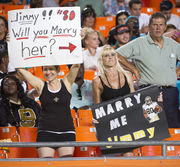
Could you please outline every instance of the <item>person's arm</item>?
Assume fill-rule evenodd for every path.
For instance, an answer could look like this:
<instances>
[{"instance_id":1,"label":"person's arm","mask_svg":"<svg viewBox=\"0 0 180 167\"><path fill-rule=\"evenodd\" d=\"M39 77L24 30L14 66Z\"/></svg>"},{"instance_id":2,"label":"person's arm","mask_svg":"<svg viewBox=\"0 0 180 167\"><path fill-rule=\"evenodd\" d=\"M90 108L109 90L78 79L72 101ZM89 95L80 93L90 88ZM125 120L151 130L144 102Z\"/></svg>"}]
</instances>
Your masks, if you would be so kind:
<instances>
[{"instance_id":1,"label":"person's arm","mask_svg":"<svg viewBox=\"0 0 180 167\"><path fill-rule=\"evenodd\" d=\"M94 103L96 104L101 102L101 98L102 88L99 86L101 85L99 77L97 77L92 80L92 84L94 99Z\"/></svg>"},{"instance_id":2,"label":"person's arm","mask_svg":"<svg viewBox=\"0 0 180 167\"><path fill-rule=\"evenodd\" d=\"M24 69L20 68L22 69L18 69L18 74L19 72L21 76L22 75L27 82L33 87L37 90L39 96L40 96L44 85L44 81L43 81L39 78L33 75L28 71Z\"/></svg>"},{"instance_id":3,"label":"person's arm","mask_svg":"<svg viewBox=\"0 0 180 167\"><path fill-rule=\"evenodd\" d=\"M180 66L178 66L176 70L176 74L177 78L180 77Z\"/></svg>"},{"instance_id":4,"label":"person's arm","mask_svg":"<svg viewBox=\"0 0 180 167\"><path fill-rule=\"evenodd\" d=\"M73 64L70 69L69 73L63 78L63 81L68 91L71 93L72 89L72 85L75 80L76 77L78 73L80 66L80 64Z\"/></svg>"},{"instance_id":5,"label":"person's arm","mask_svg":"<svg viewBox=\"0 0 180 167\"><path fill-rule=\"evenodd\" d=\"M143 110L144 116L149 122L151 120L148 115L145 109Z\"/></svg>"},{"instance_id":6,"label":"person's arm","mask_svg":"<svg viewBox=\"0 0 180 167\"><path fill-rule=\"evenodd\" d=\"M99 37L102 42L103 46L104 45L106 44L106 40L102 33L100 32L98 32Z\"/></svg>"},{"instance_id":7,"label":"person's arm","mask_svg":"<svg viewBox=\"0 0 180 167\"><path fill-rule=\"evenodd\" d=\"M133 80L132 73L128 71L127 73L128 77L128 82L130 89L131 94L133 92L135 92L134 84Z\"/></svg>"},{"instance_id":8,"label":"person's arm","mask_svg":"<svg viewBox=\"0 0 180 167\"><path fill-rule=\"evenodd\" d=\"M130 62L124 57L117 52L118 53L118 57L120 62L123 66L126 66L124 67L130 71L135 74L137 81L141 80L140 79L140 74L138 69Z\"/></svg>"}]
</instances>

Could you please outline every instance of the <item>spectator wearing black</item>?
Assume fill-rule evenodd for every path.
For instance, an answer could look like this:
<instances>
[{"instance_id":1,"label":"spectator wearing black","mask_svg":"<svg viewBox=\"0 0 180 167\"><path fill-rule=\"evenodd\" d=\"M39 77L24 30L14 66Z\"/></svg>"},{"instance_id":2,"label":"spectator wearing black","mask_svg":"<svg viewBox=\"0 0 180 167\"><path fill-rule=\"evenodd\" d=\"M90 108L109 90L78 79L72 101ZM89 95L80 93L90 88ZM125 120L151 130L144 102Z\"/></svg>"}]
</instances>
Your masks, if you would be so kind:
<instances>
[{"instance_id":1,"label":"spectator wearing black","mask_svg":"<svg viewBox=\"0 0 180 167\"><path fill-rule=\"evenodd\" d=\"M125 20L129 17L129 13L128 12L124 10L121 10L117 12L115 20L116 22L116 26L119 25L125 24ZM109 31L107 43L110 45L113 45L111 46L115 45L116 41L115 37L114 39L115 31L115 27L114 27Z\"/></svg>"},{"instance_id":2,"label":"spectator wearing black","mask_svg":"<svg viewBox=\"0 0 180 167\"><path fill-rule=\"evenodd\" d=\"M43 0L30 0L30 8L42 8L43 6Z\"/></svg>"},{"instance_id":3,"label":"spectator wearing black","mask_svg":"<svg viewBox=\"0 0 180 167\"><path fill-rule=\"evenodd\" d=\"M83 9L81 13L81 24L82 28L84 27L88 27L94 29L95 27L96 18L96 14L94 10L91 5L87 5L86 8ZM100 42L100 46L104 45L105 43L105 39L101 32L98 32Z\"/></svg>"},{"instance_id":4,"label":"spectator wearing black","mask_svg":"<svg viewBox=\"0 0 180 167\"><path fill-rule=\"evenodd\" d=\"M140 37L139 26L139 20L137 16L130 16L126 19L125 23L128 27L130 31L131 37L130 41L131 40L133 40L139 37Z\"/></svg>"},{"instance_id":5,"label":"spectator wearing black","mask_svg":"<svg viewBox=\"0 0 180 167\"><path fill-rule=\"evenodd\" d=\"M0 79L2 79L8 72L8 68L9 60L8 53L9 52L5 51L1 53L0 54Z\"/></svg>"},{"instance_id":6,"label":"spectator wearing black","mask_svg":"<svg viewBox=\"0 0 180 167\"><path fill-rule=\"evenodd\" d=\"M6 38L8 27L8 22L6 18L0 15L0 52L8 51L7 50L7 45Z\"/></svg>"},{"instance_id":7,"label":"spectator wearing black","mask_svg":"<svg viewBox=\"0 0 180 167\"><path fill-rule=\"evenodd\" d=\"M114 49L116 49L124 45L130 41L130 31L128 27L126 27L128 26L124 24L122 25L117 25L115 29L116 30L115 33L115 38L117 42L116 43L114 46Z\"/></svg>"},{"instance_id":8,"label":"spectator wearing black","mask_svg":"<svg viewBox=\"0 0 180 167\"><path fill-rule=\"evenodd\" d=\"M24 89L22 86L20 82L15 76L11 75L7 75L2 81L1 90L1 94L2 98L0 102L0 126L4 126L29 127L33 127L37 126L38 122L39 114L41 110L41 108L38 103L37 103L33 100L27 97L28 96L24 93Z\"/></svg>"}]
</instances>

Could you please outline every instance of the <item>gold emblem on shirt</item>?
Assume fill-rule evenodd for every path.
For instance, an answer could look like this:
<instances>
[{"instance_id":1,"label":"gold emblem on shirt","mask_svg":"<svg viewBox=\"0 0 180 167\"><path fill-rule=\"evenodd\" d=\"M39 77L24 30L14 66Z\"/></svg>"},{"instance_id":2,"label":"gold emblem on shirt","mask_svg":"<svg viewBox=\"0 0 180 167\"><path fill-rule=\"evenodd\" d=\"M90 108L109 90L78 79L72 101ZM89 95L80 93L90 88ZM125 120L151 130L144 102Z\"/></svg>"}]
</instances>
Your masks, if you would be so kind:
<instances>
[{"instance_id":1,"label":"gold emblem on shirt","mask_svg":"<svg viewBox=\"0 0 180 167\"><path fill-rule=\"evenodd\" d=\"M54 100L56 103L60 100L59 99L58 97L55 97Z\"/></svg>"}]
</instances>

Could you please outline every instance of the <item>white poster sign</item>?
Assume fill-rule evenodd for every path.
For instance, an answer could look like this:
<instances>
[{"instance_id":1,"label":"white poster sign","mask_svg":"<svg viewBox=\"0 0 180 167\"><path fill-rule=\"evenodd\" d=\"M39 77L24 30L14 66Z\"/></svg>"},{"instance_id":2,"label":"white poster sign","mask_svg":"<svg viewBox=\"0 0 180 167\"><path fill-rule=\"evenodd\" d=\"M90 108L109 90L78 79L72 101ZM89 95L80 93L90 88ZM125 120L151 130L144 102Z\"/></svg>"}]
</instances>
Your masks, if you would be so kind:
<instances>
[{"instance_id":1,"label":"white poster sign","mask_svg":"<svg viewBox=\"0 0 180 167\"><path fill-rule=\"evenodd\" d=\"M80 30L81 29L80 22L80 7L59 7L55 8L44 8L28 9L8 11L8 16L9 29L10 37L10 41L8 45L9 56L10 58L10 63L14 68L23 67L29 67L49 65L54 65L73 64L82 63L82 52Z\"/></svg>"}]
</instances>

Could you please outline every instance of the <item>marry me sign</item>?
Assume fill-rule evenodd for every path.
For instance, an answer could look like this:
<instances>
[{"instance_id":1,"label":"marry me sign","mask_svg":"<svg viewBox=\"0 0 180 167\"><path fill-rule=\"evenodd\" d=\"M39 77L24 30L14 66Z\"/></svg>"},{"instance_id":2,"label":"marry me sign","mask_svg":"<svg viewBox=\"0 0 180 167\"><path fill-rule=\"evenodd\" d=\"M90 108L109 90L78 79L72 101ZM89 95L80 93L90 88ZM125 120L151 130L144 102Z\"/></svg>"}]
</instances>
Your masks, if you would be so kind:
<instances>
[{"instance_id":1,"label":"marry me sign","mask_svg":"<svg viewBox=\"0 0 180 167\"><path fill-rule=\"evenodd\" d=\"M8 12L8 21L9 25L10 41L8 46L10 61L11 65L16 68L21 67L28 67L48 65L78 64L82 62L82 52L81 43L80 28L81 30L80 21L80 7L59 7L57 8L40 8L32 9L14 10Z\"/></svg>"},{"instance_id":2,"label":"marry me sign","mask_svg":"<svg viewBox=\"0 0 180 167\"><path fill-rule=\"evenodd\" d=\"M100 123L95 124L96 128L97 134L96 134L98 141L107 141L111 142L124 141L145 141L143 140L152 141L158 141L169 137L170 136L166 119L165 111L164 111L162 103L157 101L157 98L159 94L159 88L156 86L151 86L146 88L138 90L123 97L121 97L104 102L97 104L92 105L91 108L93 112L93 118L95 119ZM130 146L126 146L112 147L111 146L101 147L101 151L105 154L122 152L126 150L127 151Z\"/></svg>"}]
</instances>

